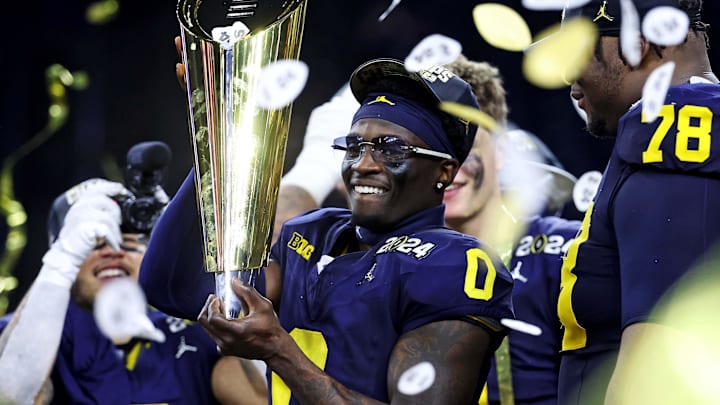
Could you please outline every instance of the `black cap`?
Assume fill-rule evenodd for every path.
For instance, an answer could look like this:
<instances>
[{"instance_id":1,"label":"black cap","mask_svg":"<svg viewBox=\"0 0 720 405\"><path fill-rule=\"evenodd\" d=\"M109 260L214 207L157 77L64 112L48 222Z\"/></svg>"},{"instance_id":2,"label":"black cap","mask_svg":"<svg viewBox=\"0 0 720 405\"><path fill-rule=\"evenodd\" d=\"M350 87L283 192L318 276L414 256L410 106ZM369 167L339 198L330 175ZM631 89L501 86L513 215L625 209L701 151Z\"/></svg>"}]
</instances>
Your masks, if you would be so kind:
<instances>
[{"instance_id":1,"label":"black cap","mask_svg":"<svg viewBox=\"0 0 720 405\"><path fill-rule=\"evenodd\" d=\"M477 99L469 84L446 68L439 66L417 72L408 72L402 61L386 58L381 58L369 61L359 66L352 74L350 80L350 88L356 99L361 103L367 98L370 93L381 92L389 92L423 104L438 114L442 121L443 127L448 136L459 161L463 162L467 156L473 144L477 126L459 118L439 110L438 106L440 102L453 102L480 109Z\"/></svg>"},{"instance_id":2,"label":"black cap","mask_svg":"<svg viewBox=\"0 0 720 405\"><path fill-rule=\"evenodd\" d=\"M592 0L582 6L574 8L567 8L563 10L563 21L570 18L577 17L584 17L589 19L595 23L601 35L603 34L607 35L612 34L618 35L621 25L621 9L620 0ZM641 19L653 8L661 6L668 6L680 9L678 0L633 0L633 3L636 8ZM700 21L700 14L693 16L689 16L691 23Z\"/></svg>"}]
</instances>

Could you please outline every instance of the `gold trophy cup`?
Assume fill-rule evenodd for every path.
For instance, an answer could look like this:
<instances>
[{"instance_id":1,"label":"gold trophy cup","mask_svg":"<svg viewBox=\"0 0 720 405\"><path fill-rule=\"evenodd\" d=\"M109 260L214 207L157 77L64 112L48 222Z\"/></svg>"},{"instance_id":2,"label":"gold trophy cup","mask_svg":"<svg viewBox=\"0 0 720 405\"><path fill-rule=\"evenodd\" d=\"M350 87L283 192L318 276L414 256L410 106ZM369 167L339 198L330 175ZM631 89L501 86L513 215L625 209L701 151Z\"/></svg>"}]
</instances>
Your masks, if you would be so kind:
<instances>
[{"instance_id":1,"label":"gold trophy cup","mask_svg":"<svg viewBox=\"0 0 720 405\"><path fill-rule=\"evenodd\" d=\"M265 109L257 104L261 90L259 83L260 74L264 66L283 59L298 59L305 16L306 0L235 0L225 1L179 0L177 14L180 24L188 101L189 123L193 147L197 201L202 229L205 271L215 273L217 294L225 303L225 316L229 319L237 318L243 311L242 304L230 288L230 280L236 277L253 286L259 270L267 263L291 114L291 104L279 109Z\"/></svg>"}]
</instances>

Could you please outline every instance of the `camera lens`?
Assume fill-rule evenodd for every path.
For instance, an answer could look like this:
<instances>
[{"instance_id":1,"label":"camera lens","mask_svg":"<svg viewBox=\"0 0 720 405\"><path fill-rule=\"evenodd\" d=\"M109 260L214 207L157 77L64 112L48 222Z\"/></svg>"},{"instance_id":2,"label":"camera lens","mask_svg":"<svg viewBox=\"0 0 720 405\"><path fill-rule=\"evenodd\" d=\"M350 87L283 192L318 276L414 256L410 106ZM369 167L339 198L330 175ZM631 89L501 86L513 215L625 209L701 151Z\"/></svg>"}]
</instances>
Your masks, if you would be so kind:
<instances>
[{"instance_id":1,"label":"camera lens","mask_svg":"<svg viewBox=\"0 0 720 405\"><path fill-rule=\"evenodd\" d=\"M163 206L152 197L139 197L141 198L129 197L121 203L123 218L123 225L128 231L143 233L148 233L152 228L159 217Z\"/></svg>"}]
</instances>

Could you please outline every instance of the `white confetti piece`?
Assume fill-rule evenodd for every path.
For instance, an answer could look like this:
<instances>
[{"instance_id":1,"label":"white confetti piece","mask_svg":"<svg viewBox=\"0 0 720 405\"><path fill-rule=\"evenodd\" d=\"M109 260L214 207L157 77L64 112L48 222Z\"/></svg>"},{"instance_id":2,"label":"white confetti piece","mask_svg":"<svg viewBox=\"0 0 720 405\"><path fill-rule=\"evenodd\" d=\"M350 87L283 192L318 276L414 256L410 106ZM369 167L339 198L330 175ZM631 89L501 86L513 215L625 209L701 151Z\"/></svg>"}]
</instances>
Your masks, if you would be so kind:
<instances>
[{"instance_id":1,"label":"white confetti piece","mask_svg":"<svg viewBox=\"0 0 720 405\"><path fill-rule=\"evenodd\" d=\"M216 27L212 29L211 33L213 40L218 42L223 49L232 49L233 45L240 39L249 33L250 31L248 27L240 21L236 21L232 26L224 27Z\"/></svg>"},{"instance_id":2,"label":"white confetti piece","mask_svg":"<svg viewBox=\"0 0 720 405\"><path fill-rule=\"evenodd\" d=\"M582 6L590 2L590 0L522 0L522 5L526 8L530 10L561 10L567 6L569 8L574 8Z\"/></svg>"},{"instance_id":3,"label":"white confetti piece","mask_svg":"<svg viewBox=\"0 0 720 405\"><path fill-rule=\"evenodd\" d=\"M433 365L429 362L425 361L417 364L403 372L398 381L398 390L401 394L411 396L418 395L431 387L434 382L436 374L436 371Z\"/></svg>"},{"instance_id":4,"label":"white confetti piece","mask_svg":"<svg viewBox=\"0 0 720 405\"><path fill-rule=\"evenodd\" d=\"M115 340L124 340L134 337L138 337L164 343L165 337L161 330L156 329L147 316L147 304L144 294L136 282L124 278L106 283L98 293L94 303L94 317L101 332L109 338Z\"/></svg>"},{"instance_id":5,"label":"white confetti piece","mask_svg":"<svg viewBox=\"0 0 720 405\"><path fill-rule=\"evenodd\" d=\"M587 124L587 114L584 110L579 107L579 102L571 96L570 97L571 101L575 110L580 118Z\"/></svg>"},{"instance_id":6,"label":"white confetti piece","mask_svg":"<svg viewBox=\"0 0 720 405\"><path fill-rule=\"evenodd\" d=\"M264 67L259 80L259 92L257 102L259 106L268 109L279 109L286 106L297 98L304 88L307 82L309 73L308 67L304 62L295 60L279 60Z\"/></svg>"},{"instance_id":7,"label":"white confetti piece","mask_svg":"<svg viewBox=\"0 0 720 405\"><path fill-rule=\"evenodd\" d=\"M420 41L413 49L405 60L405 66L408 71L414 72L440 65L449 64L456 60L462 51L462 45L455 39L439 34L432 34Z\"/></svg>"},{"instance_id":8,"label":"white confetti piece","mask_svg":"<svg viewBox=\"0 0 720 405\"><path fill-rule=\"evenodd\" d=\"M573 189L573 201L578 211L583 212L587 211L595 196L602 179L602 173L598 171L590 171L585 173L577 180Z\"/></svg>"},{"instance_id":9,"label":"white confetti piece","mask_svg":"<svg viewBox=\"0 0 720 405\"><path fill-rule=\"evenodd\" d=\"M642 97L642 111L644 119L643 122L649 123L653 122L657 118L664 103L667 92L671 82L675 67L675 62L668 62L654 69L644 83Z\"/></svg>"},{"instance_id":10,"label":"white confetti piece","mask_svg":"<svg viewBox=\"0 0 720 405\"><path fill-rule=\"evenodd\" d=\"M389 7L386 10L378 19L379 23L380 22L384 21L387 17L397 6L401 1L402 0L393 0Z\"/></svg>"},{"instance_id":11,"label":"white confetti piece","mask_svg":"<svg viewBox=\"0 0 720 405\"><path fill-rule=\"evenodd\" d=\"M620 44L623 55L629 64L634 67L638 66L641 60L641 45L640 22L639 16L632 0L621 0L620 2L622 15L620 37Z\"/></svg>"},{"instance_id":12,"label":"white confetti piece","mask_svg":"<svg viewBox=\"0 0 720 405\"><path fill-rule=\"evenodd\" d=\"M687 36L689 28L689 17L684 11L670 6L661 6L651 9L645 16L642 23L642 32L647 40L658 45L665 46L672 46L680 44L684 42Z\"/></svg>"},{"instance_id":13,"label":"white confetti piece","mask_svg":"<svg viewBox=\"0 0 720 405\"><path fill-rule=\"evenodd\" d=\"M505 326L511 329L527 334L534 336L539 336L542 334L542 330L537 326L520 320L505 318L501 319L501 323Z\"/></svg>"}]
</instances>

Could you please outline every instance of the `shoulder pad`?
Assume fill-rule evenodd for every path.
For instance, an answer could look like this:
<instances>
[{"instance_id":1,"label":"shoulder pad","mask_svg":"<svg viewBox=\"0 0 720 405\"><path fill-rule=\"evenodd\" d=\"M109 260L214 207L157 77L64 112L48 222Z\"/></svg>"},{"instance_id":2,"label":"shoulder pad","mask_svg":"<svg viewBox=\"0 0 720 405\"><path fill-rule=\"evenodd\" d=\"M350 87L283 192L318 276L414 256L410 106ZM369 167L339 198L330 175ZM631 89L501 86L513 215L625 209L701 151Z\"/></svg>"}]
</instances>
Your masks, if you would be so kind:
<instances>
[{"instance_id":1,"label":"shoulder pad","mask_svg":"<svg viewBox=\"0 0 720 405\"><path fill-rule=\"evenodd\" d=\"M648 166L663 170L679 172L692 172L702 174L720 174L720 140L713 141L713 134L720 134L720 84L685 84L671 87L668 91L665 102L656 121L648 122L642 111L642 105L638 104L622 117L619 124L615 149L620 159L630 164Z\"/></svg>"}]
</instances>

